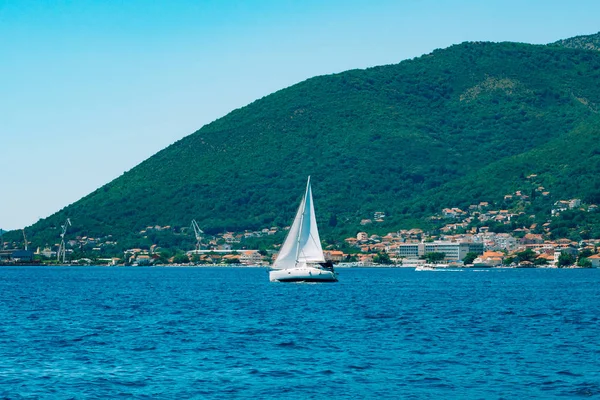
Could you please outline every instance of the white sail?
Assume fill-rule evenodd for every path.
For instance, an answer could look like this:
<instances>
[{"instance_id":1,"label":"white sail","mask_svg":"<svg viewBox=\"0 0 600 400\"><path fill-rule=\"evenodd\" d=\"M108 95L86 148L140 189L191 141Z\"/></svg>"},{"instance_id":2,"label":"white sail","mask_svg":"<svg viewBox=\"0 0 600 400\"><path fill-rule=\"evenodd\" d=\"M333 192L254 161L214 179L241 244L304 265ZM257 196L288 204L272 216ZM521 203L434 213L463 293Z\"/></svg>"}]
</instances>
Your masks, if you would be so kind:
<instances>
[{"instance_id":1,"label":"white sail","mask_svg":"<svg viewBox=\"0 0 600 400\"><path fill-rule=\"evenodd\" d=\"M309 176L305 193L295 217L294 221L282 246L278 256L273 266L274 269L284 269L293 268L302 263L316 263L325 262L317 226Z\"/></svg>"}]
</instances>

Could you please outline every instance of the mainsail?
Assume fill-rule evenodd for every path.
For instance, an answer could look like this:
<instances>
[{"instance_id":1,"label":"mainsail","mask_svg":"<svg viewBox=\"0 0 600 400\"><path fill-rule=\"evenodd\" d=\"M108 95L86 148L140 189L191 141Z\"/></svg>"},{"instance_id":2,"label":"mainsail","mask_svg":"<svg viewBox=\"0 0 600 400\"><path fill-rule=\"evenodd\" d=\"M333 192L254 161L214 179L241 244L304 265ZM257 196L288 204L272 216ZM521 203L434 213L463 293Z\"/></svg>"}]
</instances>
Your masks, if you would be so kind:
<instances>
[{"instance_id":1,"label":"mainsail","mask_svg":"<svg viewBox=\"0 0 600 400\"><path fill-rule=\"evenodd\" d=\"M278 256L273 266L274 269L282 269L293 268L299 264L306 263L320 263L325 262L317 226L309 176L305 193L295 217L294 221L282 246Z\"/></svg>"}]
</instances>

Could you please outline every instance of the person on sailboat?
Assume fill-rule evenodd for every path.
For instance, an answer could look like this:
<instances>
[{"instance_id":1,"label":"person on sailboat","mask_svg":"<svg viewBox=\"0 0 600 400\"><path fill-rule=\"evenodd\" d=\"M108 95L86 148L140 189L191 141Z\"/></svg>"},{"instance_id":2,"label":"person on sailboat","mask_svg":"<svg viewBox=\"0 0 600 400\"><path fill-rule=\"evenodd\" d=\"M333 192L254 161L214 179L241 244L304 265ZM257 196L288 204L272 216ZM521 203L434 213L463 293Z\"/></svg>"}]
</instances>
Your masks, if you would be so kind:
<instances>
[{"instance_id":1,"label":"person on sailboat","mask_svg":"<svg viewBox=\"0 0 600 400\"><path fill-rule=\"evenodd\" d=\"M324 263L319 264L325 269L333 271L334 267L333 262L330 260L328 260Z\"/></svg>"}]
</instances>

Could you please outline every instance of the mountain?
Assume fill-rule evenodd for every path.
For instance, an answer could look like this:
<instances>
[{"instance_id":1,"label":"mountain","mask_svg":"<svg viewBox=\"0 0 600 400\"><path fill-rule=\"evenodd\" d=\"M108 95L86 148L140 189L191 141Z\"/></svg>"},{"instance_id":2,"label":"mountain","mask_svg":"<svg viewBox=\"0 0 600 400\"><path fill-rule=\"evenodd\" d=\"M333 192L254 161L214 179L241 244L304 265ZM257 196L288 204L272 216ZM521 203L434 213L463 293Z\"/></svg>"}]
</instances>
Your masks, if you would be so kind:
<instances>
[{"instance_id":1,"label":"mountain","mask_svg":"<svg viewBox=\"0 0 600 400\"><path fill-rule=\"evenodd\" d=\"M569 48L575 49L592 50L600 50L600 33L596 33L598 34L577 36L572 38L560 40L552 44L553 45Z\"/></svg>"},{"instance_id":2,"label":"mountain","mask_svg":"<svg viewBox=\"0 0 600 400\"><path fill-rule=\"evenodd\" d=\"M446 184L437 190L426 192L415 199L416 203L432 202L439 204L458 199L457 205L465 207L469 204L475 204L481 199L499 201L498 193L507 194L520 190L529 195L540 196L538 188L542 187L544 191L557 191L558 198L582 197L587 203L600 203L600 188L595 171L600 170L600 118L592 117L572 130L528 151L493 162L460 178ZM453 199L447 199L451 192ZM555 199L555 195L548 198Z\"/></svg>"},{"instance_id":3,"label":"mountain","mask_svg":"<svg viewBox=\"0 0 600 400\"><path fill-rule=\"evenodd\" d=\"M149 225L186 227L194 218L207 233L289 225L300 198L307 176L311 174L316 206L324 235L355 233L360 221L380 211L387 215L379 229L397 229L421 223L419 219L445 207L500 200L507 191L521 187L529 174L538 174L552 195L600 200L600 191L595 174L598 169L598 106L600 99L600 52L587 50L597 42L598 34L545 45L514 43L467 42L396 64L315 77L265 97L232 112L166 148L118 178L71 205L28 228L28 237L35 243L54 243L67 216L71 220L70 235L95 236L111 235L123 244Z\"/></svg>"}]
</instances>

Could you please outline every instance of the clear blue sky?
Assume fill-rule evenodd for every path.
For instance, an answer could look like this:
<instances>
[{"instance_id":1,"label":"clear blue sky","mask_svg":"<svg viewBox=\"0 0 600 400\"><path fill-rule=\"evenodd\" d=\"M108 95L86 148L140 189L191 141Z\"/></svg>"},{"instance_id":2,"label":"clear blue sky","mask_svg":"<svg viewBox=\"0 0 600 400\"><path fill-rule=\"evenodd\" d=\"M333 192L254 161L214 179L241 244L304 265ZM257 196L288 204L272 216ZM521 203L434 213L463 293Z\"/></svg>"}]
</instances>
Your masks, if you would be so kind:
<instances>
[{"instance_id":1,"label":"clear blue sky","mask_svg":"<svg viewBox=\"0 0 600 400\"><path fill-rule=\"evenodd\" d=\"M465 41L515 41L540 44L600 31L600 2L596 0L563 1L491 0L482 1L374 0L261 0L251 1L173 0L167 1L105 0L0 0L0 228L15 229L26 227L72 203L115 178L163 148L216 119L259 98L314 76L397 62Z\"/></svg>"}]
</instances>

